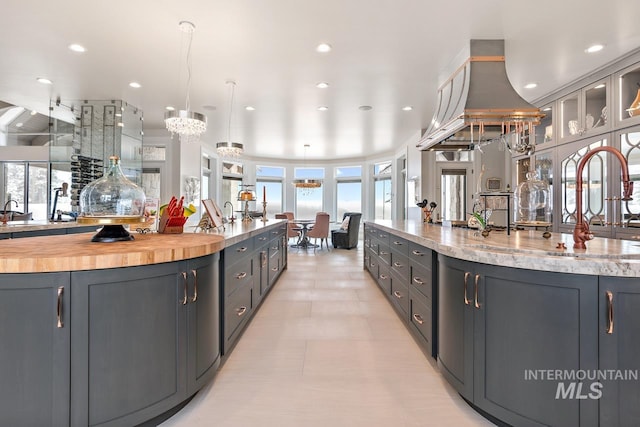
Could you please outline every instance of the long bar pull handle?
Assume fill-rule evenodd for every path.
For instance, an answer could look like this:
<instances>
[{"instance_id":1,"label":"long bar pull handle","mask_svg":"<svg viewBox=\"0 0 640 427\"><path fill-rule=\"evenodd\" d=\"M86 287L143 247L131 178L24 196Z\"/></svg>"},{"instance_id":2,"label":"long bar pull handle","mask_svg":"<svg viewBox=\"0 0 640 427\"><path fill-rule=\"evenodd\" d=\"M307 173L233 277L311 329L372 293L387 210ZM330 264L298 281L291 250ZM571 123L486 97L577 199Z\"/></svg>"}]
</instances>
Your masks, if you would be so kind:
<instances>
[{"instance_id":1,"label":"long bar pull handle","mask_svg":"<svg viewBox=\"0 0 640 427\"><path fill-rule=\"evenodd\" d=\"M197 272L194 268L190 271L194 278L194 291L193 296L191 300L191 302L196 302L198 298L198 287Z\"/></svg>"},{"instance_id":2,"label":"long bar pull handle","mask_svg":"<svg viewBox=\"0 0 640 427\"><path fill-rule=\"evenodd\" d=\"M464 304L466 305L470 305L470 302L467 296L467 287L468 279L471 274L470 272L465 272L464 279Z\"/></svg>"},{"instance_id":3,"label":"long bar pull handle","mask_svg":"<svg viewBox=\"0 0 640 427\"><path fill-rule=\"evenodd\" d=\"M607 303L607 308L608 316L607 314L608 319L608 323L606 331L607 334L613 334L614 328L614 318L613 297L613 293L610 291L606 291Z\"/></svg>"},{"instance_id":4,"label":"long bar pull handle","mask_svg":"<svg viewBox=\"0 0 640 427\"><path fill-rule=\"evenodd\" d=\"M182 305L186 305L188 301L188 284L187 273L185 272L181 272L181 273L183 277L184 290L184 294L183 298L181 302Z\"/></svg>"},{"instance_id":5,"label":"long bar pull handle","mask_svg":"<svg viewBox=\"0 0 640 427\"><path fill-rule=\"evenodd\" d=\"M480 276L481 275L477 274L475 275L474 290L474 300L475 308L479 309L481 306L478 300L478 292Z\"/></svg>"},{"instance_id":6,"label":"long bar pull handle","mask_svg":"<svg viewBox=\"0 0 640 427\"><path fill-rule=\"evenodd\" d=\"M62 310L64 286L59 286L57 292L57 327L59 328L63 328L64 326L62 318Z\"/></svg>"}]
</instances>

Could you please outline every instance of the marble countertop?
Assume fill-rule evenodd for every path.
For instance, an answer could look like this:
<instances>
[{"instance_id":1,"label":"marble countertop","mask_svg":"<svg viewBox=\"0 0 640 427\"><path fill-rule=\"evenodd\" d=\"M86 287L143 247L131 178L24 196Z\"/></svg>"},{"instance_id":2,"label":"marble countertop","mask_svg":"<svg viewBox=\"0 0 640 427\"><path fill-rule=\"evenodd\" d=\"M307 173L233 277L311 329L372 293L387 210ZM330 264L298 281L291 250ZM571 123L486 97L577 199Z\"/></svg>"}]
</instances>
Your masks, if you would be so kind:
<instances>
[{"instance_id":1,"label":"marble countertop","mask_svg":"<svg viewBox=\"0 0 640 427\"><path fill-rule=\"evenodd\" d=\"M571 234L552 233L551 239L542 238L542 231L526 230L511 231L511 236L504 231L493 230L486 239L472 229L452 228L415 221L396 221L378 220L364 222L394 233L399 236L434 250L443 255L480 263L535 270L577 274L629 277L640 277L640 242L596 237L586 243L587 250L573 249L573 238ZM563 242L567 249L556 247Z\"/></svg>"},{"instance_id":2,"label":"marble countertop","mask_svg":"<svg viewBox=\"0 0 640 427\"><path fill-rule=\"evenodd\" d=\"M222 236L225 240L225 246L229 246L259 234L265 231L279 227L286 223L286 220L282 219L270 219L264 223L260 218L255 218L249 222L236 221L232 224L229 223L225 224L224 231L222 228L214 229L207 231L195 231L199 234L206 234Z\"/></svg>"}]
</instances>

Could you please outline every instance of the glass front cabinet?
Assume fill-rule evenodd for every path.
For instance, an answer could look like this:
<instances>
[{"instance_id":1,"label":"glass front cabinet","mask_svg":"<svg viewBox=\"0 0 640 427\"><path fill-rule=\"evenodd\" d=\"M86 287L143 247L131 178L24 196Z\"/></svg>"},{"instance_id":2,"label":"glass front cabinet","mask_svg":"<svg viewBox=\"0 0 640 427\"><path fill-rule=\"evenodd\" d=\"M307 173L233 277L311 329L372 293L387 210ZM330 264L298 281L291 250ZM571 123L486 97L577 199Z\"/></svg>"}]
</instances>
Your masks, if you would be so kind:
<instances>
[{"instance_id":1,"label":"glass front cabinet","mask_svg":"<svg viewBox=\"0 0 640 427\"><path fill-rule=\"evenodd\" d=\"M565 142L579 139L606 131L611 128L609 117L610 93L610 78L607 77L591 84L579 90L567 95L559 100L560 117L559 127L559 139Z\"/></svg>"}]
</instances>

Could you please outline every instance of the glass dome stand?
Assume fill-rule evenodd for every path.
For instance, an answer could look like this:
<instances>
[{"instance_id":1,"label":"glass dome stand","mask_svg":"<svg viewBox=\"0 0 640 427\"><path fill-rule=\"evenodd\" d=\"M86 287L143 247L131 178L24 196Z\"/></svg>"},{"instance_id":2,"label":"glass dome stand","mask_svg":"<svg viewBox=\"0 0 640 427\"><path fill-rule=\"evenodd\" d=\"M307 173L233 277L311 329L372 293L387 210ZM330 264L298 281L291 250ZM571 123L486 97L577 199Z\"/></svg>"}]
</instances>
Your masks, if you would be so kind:
<instances>
[{"instance_id":1,"label":"glass dome stand","mask_svg":"<svg viewBox=\"0 0 640 427\"><path fill-rule=\"evenodd\" d=\"M100 225L104 226L91 238L91 242L103 242L130 241L134 240L134 236L130 233L124 227L125 224L135 224L141 222L141 217L138 216L134 217L110 217L81 217L77 220L79 224L96 225Z\"/></svg>"}]
</instances>

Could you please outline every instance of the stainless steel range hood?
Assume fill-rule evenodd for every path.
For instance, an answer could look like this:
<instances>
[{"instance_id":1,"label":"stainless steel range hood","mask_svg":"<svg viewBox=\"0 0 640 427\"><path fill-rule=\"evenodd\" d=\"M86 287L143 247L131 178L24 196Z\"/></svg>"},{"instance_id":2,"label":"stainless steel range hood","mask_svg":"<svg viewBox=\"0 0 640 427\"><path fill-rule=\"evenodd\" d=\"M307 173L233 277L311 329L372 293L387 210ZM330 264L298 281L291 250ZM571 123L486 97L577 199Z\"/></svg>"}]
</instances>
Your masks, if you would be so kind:
<instances>
[{"instance_id":1,"label":"stainless steel range hood","mask_svg":"<svg viewBox=\"0 0 640 427\"><path fill-rule=\"evenodd\" d=\"M467 59L438 89L435 113L429 127L424 133L417 146L420 150L439 149L470 149L480 141L490 140L514 131L520 133L531 130L532 126L539 124L543 115L540 110L523 99L512 86L506 73L504 51L504 40L471 40L467 51L463 52L460 56Z\"/></svg>"}]
</instances>

